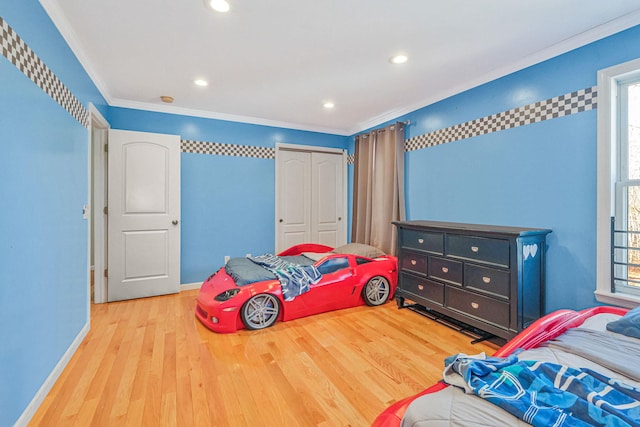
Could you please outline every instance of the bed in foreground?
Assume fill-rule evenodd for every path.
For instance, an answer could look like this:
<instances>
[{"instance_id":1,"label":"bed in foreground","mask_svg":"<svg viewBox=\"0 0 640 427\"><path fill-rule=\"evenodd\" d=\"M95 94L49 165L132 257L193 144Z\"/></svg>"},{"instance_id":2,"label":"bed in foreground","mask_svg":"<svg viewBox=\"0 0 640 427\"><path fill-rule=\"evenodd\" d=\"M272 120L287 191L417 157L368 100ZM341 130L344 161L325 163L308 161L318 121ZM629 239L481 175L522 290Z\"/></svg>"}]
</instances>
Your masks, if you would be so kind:
<instances>
[{"instance_id":1,"label":"bed in foreground","mask_svg":"<svg viewBox=\"0 0 640 427\"><path fill-rule=\"evenodd\" d=\"M491 357L457 355L447 358L444 378L451 386L442 381L416 395L397 402L385 410L373 423L373 427L498 426L553 425L560 426L591 425L640 426L640 308L631 311L613 307L595 307L581 311L561 310L541 318L501 348Z\"/></svg>"}]
</instances>

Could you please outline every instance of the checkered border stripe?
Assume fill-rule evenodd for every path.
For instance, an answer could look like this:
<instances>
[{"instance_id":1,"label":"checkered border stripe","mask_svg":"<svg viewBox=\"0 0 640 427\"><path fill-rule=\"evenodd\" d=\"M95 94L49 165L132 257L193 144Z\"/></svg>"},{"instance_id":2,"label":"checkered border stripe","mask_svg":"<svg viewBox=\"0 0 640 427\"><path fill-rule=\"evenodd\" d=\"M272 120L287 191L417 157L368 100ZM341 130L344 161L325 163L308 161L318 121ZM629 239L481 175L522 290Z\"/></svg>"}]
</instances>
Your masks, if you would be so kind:
<instances>
[{"instance_id":1,"label":"checkered border stripe","mask_svg":"<svg viewBox=\"0 0 640 427\"><path fill-rule=\"evenodd\" d=\"M0 46L2 54L7 59L53 99L72 115L77 121L85 127L89 127L89 112L69 90L15 32L1 16L0 19Z\"/></svg>"},{"instance_id":2,"label":"checkered border stripe","mask_svg":"<svg viewBox=\"0 0 640 427\"><path fill-rule=\"evenodd\" d=\"M580 90L556 97L499 113L410 138L405 141L405 151L411 151L477 136L569 115L597 108L597 86Z\"/></svg>"},{"instance_id":3,"label":"checkered border stripe","mask_svg":"<svg viewBox=\"0 0 640 427\"><path fill-rule=\"evenodd\" d=\"M349 165L353 165L355 162L355 154L348 154L347 157L347 164Z\"/></svg>"},{"instance_id":4,"label":"checkered border stripe","mask_svg":"<svg viewBox=\"0 0 640 427\"><path fill-rule=\"evenodd\" d=\"M189 140L181 140L181 151L191 153L206 154L230 156L247 157L275 159L275 148L266 147L228 144L212 142Z\"/></svg>"}]
</instances>

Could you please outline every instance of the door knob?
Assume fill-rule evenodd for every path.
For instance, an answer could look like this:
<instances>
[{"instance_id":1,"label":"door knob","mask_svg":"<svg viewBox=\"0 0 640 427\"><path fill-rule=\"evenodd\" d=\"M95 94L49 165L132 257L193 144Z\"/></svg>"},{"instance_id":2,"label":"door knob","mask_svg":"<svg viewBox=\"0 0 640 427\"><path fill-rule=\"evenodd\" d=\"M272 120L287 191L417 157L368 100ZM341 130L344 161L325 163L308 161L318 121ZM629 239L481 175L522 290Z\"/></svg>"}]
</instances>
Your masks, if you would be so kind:
<instances>
[{"instance_id":1,"label":"door knob","mask_svg":"<svg viewBox=\"0 0 640 427\"><path fill-rule=\"evenodd\" d=\"M179 221L177 220L173 220L172 223L173 225L177 225Z\"/></svg>"},{"instance_id":2,"label":"door knob","mask_svg":"<svg viewBox=\"0 0 640 427\"><path fill-rule=\"evenodd\" d=\"M282 223L283 221L283 219L279 219L279 222Z\"/></svg>"}]
</instances>

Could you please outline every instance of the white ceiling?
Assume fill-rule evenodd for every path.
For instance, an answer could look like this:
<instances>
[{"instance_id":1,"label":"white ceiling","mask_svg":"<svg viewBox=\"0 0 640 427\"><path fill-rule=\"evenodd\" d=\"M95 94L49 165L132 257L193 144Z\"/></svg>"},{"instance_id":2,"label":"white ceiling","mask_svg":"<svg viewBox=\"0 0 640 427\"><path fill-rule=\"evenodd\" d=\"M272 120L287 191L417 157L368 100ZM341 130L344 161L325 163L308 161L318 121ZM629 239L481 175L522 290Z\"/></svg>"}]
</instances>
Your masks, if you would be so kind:
<instances>
[{"instance_id":1,"label":"white ceiling","mask_svg":"<svg viewBox=\"0 0 640 427\"><path fill-rule=\"evenodd\" d=\"M110 105L176 113L346 135L350 135L459 92L640 23L640 0L243 0L228 0L232 10L224 15L206 9L202 0L39 0ZM390 65L388 57L400 52L406 53L410 60L404 65ZM203 89L192 84L195 78L206 78L210 85ZM175 97L173 105L160 102L161 94ZM328 111L321 106L326 99L335 102L335 109Z\"/></svg>"}]
</instances>

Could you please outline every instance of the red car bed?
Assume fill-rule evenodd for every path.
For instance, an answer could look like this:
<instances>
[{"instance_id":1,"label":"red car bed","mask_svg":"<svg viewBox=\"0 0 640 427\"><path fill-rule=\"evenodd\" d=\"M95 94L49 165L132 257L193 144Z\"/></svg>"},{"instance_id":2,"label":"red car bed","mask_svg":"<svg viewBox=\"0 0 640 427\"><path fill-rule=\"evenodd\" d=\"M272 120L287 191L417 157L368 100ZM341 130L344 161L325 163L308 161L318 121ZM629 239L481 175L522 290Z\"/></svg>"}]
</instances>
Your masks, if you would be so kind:
<instances>
[{"instance_id":1,"label":"red car bed","mask_svg":"<svg viewBox=\"0 0 640 427\"><path fill-rule=\"evenodd\" d=\"M197 299L195 310L196 317L208 328L216 332L226 333L245 328L252 330L269 327L278 321L286 321L333 310L362 305L378 306L393 298L397 284L397 258L370 246L359 244L349 244L335 249L327 246L315 244L304 244L294 246L278 254L243 258L234 258L204 281Z\"/></svg>"},{"instance_id":2,"label":"red car bed","mask_svg":"<svg viewBox=\"0 0 640 427\"><path fill-rule=\"evenodd\" d=\"M373 427L422 427L452 425L478 426L521 425L636 425L640 425L640 309L631 310L601 306L580 311L560 310L539 319L496 352L493 357L479 361L480 371L472 358L463 358L457 369L465 374L457 377L465 389L448 385L442 381L415 395L396 402L375 419ZM551 377L551 386L544 385L539 378L533 378L527 387L520 387L519 375L540 371L549 367L558 370ZM569 392L572 388L587 389L602 384L603 391L590 391L585 399L579 398L567 403L565 394L575 399ZM559 400L557 405L541 404L546 398ZM453 357L451 364L445 368L445 377L449 368L457 363L457 357ZM611 404L605 399L620 399L620 404ZM483 383L482 375L493 376ZM562 410L564 404L576 410ZM598 418L597 423L590 421L590 417ZM485 366L491 367L488 371L481 372ZM613 395L620 388L620 396ZM525 365L525 370L514 362Z\"/></svg>"}]
</instances>

